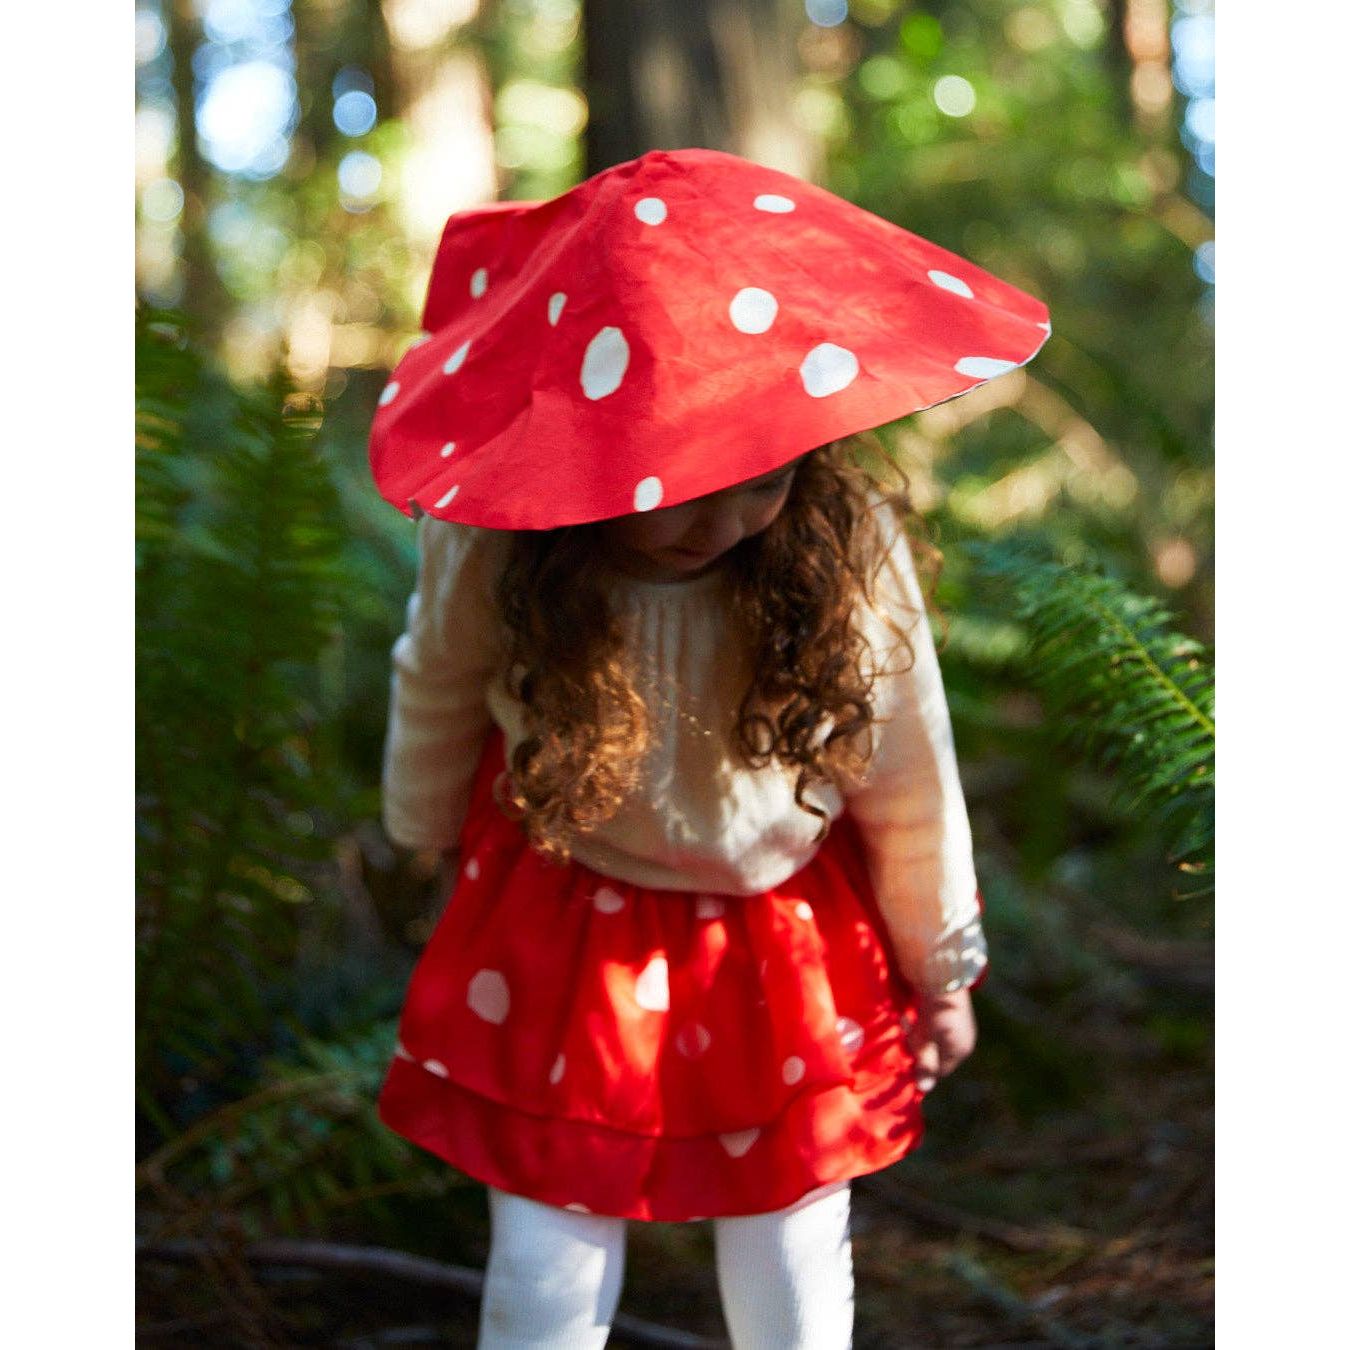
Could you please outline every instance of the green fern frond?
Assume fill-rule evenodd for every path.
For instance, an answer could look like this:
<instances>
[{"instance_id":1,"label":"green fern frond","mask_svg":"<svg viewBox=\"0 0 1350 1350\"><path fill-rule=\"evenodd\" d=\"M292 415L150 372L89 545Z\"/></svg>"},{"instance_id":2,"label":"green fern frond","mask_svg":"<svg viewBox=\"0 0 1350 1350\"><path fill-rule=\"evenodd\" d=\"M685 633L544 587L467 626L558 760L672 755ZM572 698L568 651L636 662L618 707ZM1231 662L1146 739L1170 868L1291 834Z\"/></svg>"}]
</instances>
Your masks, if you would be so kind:
<instances>
[{"instance_id":1,"label":"green fern frond","mask_svg":"<svg viewBox=\"0 0 1350 1350\"><path fill-rule=\"evenodd\" d=\"M396 1025L388 1018L343 1028L338 1040L303 1039L289 1055L268 1061L251 1092L203 1116L144 1160L137 1169L137 1188L210 1199L209 1213L228 1214L250 1231L326 1232L336 1211L358 1207L369 1222L389 1217L383 1202L393 1195L443 1194L464 1180L381 1124L376 1113L376 1094L393 1052Z\"/></svg>"},{"instance_id":2,"label":"green fern frond","mask_svg":"<svg viewBox=\"0 0 1350 1350\"><path fill-rule=\"evenodd\" d=\"M1170 860L1189 875L1203 880L1199 893L1212 887L1215 738L1213 668L1201 644L1173 628L1174 615L1156 598L1137 594L1112 577L1040 558L1007 545L979 543L968 546L979 570L1005 588L1028 641L1022 664L1029 682L1041 692L1060 721L1062 733L1115 772L1126 808L1151 814L1162 829Z\"/></svg>"},{"instance_id":3,"label":"green fern frond","mask_svg":"<svg viewBox=\"0 0 1350 1350\"><path fill-rule=\"evenodd\" d=\"M308 894L304 878L323 842L292 827L293 817L323 799L312 748L318 722L316 666L338 620L340 516L329 473L315 450L313 419L286 411L284 388L236 391L192 348L176 315L150 312L137 322L137 727L138 1085L140 1102L152 1119L164 1119L156 1104L179 1074L207 1082L221 1075L234 1047L261 1033L269 1021L268 999L294 953L298 912Z\"/></svg>"}]
</instances>

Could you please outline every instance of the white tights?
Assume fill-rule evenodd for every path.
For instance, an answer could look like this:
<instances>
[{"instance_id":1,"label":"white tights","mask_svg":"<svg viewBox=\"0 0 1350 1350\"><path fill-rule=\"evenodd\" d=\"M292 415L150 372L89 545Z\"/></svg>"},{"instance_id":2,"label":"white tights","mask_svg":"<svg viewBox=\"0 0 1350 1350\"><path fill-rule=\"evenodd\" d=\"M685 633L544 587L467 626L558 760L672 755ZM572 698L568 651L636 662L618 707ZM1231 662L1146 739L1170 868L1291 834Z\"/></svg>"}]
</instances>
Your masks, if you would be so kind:
<instances>
[{"instance_id":1,"label":"white tights","mask_svg":"<svg viewBox=\"0 0 1350 1350\"><path fill-rule=\"evenodd\" d=\"M555 1350L598 1350L606 1344L622 1287L627 1220L565 1210L488 1188L492 1238L484 1286L478 1350L522 1350L527 1347ZM813 1193L786 1209L765 1214L713 1219L717 1274L724 1312L734 1350L849 1350L853 1323L853 1281L847 1182Z\"/></svg>"}]
</instances>

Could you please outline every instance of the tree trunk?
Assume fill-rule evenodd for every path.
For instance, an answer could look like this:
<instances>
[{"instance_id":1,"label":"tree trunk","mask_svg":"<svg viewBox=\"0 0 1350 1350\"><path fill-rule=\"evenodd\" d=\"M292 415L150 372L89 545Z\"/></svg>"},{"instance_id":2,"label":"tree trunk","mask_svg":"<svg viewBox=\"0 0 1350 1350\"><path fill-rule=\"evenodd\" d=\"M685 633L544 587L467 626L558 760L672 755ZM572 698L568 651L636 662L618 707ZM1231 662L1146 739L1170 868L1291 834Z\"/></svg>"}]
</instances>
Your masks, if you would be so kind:
<instances>
[{"instance_id":1,"label":"tree trunk","mask_svg":"<svg viewBox=\"0 0 1350 1350\"><path fill-rule=\"evenodd\" d=\"M194 0L172 0L164 6L176 109L177 149L177 176L185 198L181 217L183 289L181 307L191 319L195 332L208 347L213 347L229 303L212 258L206 226L211 194L211 171L199 152L196 141L195 94L192 56L202 37Z\"/></svg>"},{"instance_id":2,"label":"tree trunk","mask_svg":"<svg viewBox=\"0 0 1350 1350\"><path fill-rule=\"evenodd\" d=\"M1127 132L1132 128L1133 110L1130 88L1134 67L1126 36L1128 0L1106 0L1105 13L1107 27L1103 45L1103 61L1110 81L1118 124L1123 132Z\"/></svg>"},{"instance_id":3,"label":"tree trunk","mask_svg":"<svg viewBox=\"0 0 1350 1350\"><path fill-rule=\"evenodd\" d=\"M808 179L814 178L822 160L818 141L794 122L791 109L800 71L795 40L804 21L799 0L587 0L584 7L585 87L591 110L585 141L587 175L657 148L704 147L725 150Z\"/></svg>"}]
</instances>

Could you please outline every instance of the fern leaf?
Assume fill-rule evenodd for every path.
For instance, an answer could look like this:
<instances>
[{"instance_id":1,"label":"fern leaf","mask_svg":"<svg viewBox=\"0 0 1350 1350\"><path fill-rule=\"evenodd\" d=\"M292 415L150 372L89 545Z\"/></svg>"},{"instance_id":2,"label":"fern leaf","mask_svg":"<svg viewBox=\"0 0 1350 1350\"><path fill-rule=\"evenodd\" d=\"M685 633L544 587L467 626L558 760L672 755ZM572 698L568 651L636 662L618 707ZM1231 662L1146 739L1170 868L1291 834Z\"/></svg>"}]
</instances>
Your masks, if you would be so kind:
<instances>
[{"instance_id":1,"label":"fern leaf","mask_svg":"<svg viewBox=\"0 0 1350 1350\"><path fill-rule=\"evenodd\" d=\"M969 546L978 568L1010 594L1014 613L1026 632L1025 674L1056 712L1064 735L1114 769L1120 797L1130 809L1149 812L1162 828L1170 859L1212 887L1215 732L1212 669L1199 642L1171 627L1174 617L1158 599L1134 593L1113 577L1041 558L1008 545L977 543Z\"/></svg>"},{"instance_id":2,"label":"fern leaf","mask_svg":"<svg viewBox=\"0 0 1350 1350\"><path fill-rule=\"evenodd\" d=\"M292 960L306 870L323 841L298 837L287 824L291 813L314 802L323 790L313 772L314 691L320 654L337 627L339 514L329 473L315 451L312 423L285 410L283 388L234 390L189 343L176 316L150 313L137 317L137 483L138 1062L142 1102L170 1092L179 1074L205 1080L229 1059L229 1049L259 1036L270 1021L275 979Z\"/></svg>"}]
</instances>

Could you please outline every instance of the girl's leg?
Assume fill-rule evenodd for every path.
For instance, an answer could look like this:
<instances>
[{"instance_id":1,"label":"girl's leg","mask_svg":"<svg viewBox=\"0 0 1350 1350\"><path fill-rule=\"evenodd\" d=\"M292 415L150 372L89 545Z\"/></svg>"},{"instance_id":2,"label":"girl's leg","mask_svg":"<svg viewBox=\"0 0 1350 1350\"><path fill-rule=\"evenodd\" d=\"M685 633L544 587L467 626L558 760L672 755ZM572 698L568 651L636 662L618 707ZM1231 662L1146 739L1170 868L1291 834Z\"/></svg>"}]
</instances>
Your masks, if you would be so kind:
<instances>
[{"instance_id":1,"label":"girl's leg","mask_svg":"<svg viewBox=\"0 0 1350 1350\"><path fill-rule=\"evenodd\" d=\"M787 1209L756 1215L714 1219L717 1273L725 1317L735 1350L848 1350L852 1341L854 1291L849 1220L849 1185L845 1182L825 1193L813 1193Z\"/></svg>"},{"instance_id":2,"label":"girl's leg","mask_svg":"<svg viewBox=\"0 0 1350 1350\"><path fill-rule=\"evenodd\" d=\"M556 1347L560 1350L597 1350L605 1345L618 1303L623 1276L626 1228L625 1220L565 1210L488 1187L491 1244L483 1291L478 1350L519 1350L524 1347Z\"/></svg>"}]
</instances>

